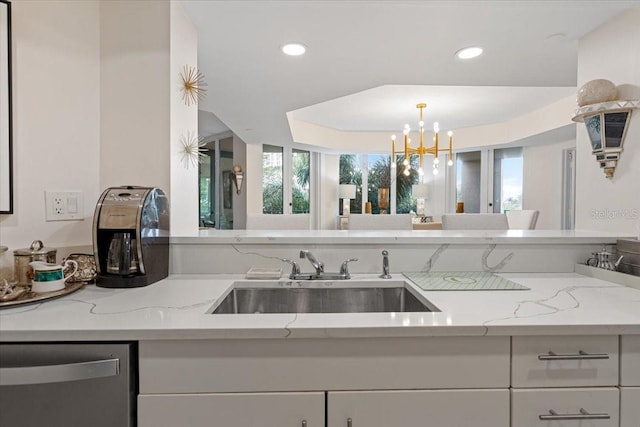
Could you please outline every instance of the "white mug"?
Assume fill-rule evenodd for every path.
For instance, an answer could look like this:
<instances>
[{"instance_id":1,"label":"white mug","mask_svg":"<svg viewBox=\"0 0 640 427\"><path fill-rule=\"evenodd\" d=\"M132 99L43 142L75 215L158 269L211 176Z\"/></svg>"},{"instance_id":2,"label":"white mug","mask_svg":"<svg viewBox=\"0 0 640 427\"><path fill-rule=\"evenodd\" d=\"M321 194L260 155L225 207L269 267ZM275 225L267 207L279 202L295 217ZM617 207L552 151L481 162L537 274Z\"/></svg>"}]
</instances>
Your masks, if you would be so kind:
<instances>
[{"instance_id":1,"label":"white mug","mask_svg":"<svg viewBox=\"0 0 640 427\"><path fill-rule=\"evenodd\" d=\"M31 288L32 292L40 293L57 291L65 288L65 280L77 273L78 269L78 265L76 261L72 260L66 260L63 265L51 264L40 261L31 262L30 265L34 271L34 277ZM64 269L70 265L73 268L71 273L64 275Z\"/></svg>"}]
</instances>

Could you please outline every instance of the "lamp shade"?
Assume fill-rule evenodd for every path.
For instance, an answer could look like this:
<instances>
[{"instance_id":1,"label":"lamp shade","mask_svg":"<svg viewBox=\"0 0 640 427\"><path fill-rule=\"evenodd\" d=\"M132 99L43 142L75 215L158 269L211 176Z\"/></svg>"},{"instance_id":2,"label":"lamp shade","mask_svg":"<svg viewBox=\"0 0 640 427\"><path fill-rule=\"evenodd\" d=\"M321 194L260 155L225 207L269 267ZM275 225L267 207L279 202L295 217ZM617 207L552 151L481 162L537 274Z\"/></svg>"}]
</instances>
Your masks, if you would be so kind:
<instances>
[{"instance_id":1,"label":"lamp shade","mask_svg":"<svg viewBox=\"0 0 640 427\"><path fill-rule=\"evenodd\" d=\"M427 198L428 194L428 185L423 183L424 184L416 184L412 185L412 196L417 199L420 198Z\"/></svg>"},{"instance_id":2,"label":"lamp shade","mask_svg":"<svg viewBox=\"0 0 640 427\"><path fill-rule=\"evenodd\" d=\"M339 187L339 198L346 199L355 199L356 195L356 185L354 184L340 184Z\"/></svg>"}]
</instances>

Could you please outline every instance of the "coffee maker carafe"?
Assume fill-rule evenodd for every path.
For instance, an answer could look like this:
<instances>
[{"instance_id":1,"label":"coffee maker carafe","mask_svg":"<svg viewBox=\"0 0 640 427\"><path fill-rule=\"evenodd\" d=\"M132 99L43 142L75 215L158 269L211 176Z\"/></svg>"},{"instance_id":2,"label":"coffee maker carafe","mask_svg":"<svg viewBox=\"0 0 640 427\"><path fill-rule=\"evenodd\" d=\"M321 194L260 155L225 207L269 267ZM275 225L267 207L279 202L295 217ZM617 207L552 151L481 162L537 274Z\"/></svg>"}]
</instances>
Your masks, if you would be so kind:
<instances>
[{"instance_id":1,"label":"coffee maker carafe","mask_svg":"<svg viewBox=\"0 0 640 427\"><path fill-rule=\"evenodd\" d=\"M94 216L93 241L97 273L97 285L105 287L140 287L153 283L168 276L169 252L169 206L165 193L157 188L127 186L110 188L104 191L99 199Z\"/></svg>"},{"instance_id":2,"label":"coffee maker carafe","mask_svg":"<svg viewBox=\"0 0 640 427\"><path fill-rule=\"evenodd\" d=\"M109 246L109 251L107 257L107 265L106 269L109 274L118 274L122 276L134 275L138 273L138 267L136 245L136 239L131 237L131 232L124 232L122 233L114 233L113 237Z\"/></svg>"}]
</instances>

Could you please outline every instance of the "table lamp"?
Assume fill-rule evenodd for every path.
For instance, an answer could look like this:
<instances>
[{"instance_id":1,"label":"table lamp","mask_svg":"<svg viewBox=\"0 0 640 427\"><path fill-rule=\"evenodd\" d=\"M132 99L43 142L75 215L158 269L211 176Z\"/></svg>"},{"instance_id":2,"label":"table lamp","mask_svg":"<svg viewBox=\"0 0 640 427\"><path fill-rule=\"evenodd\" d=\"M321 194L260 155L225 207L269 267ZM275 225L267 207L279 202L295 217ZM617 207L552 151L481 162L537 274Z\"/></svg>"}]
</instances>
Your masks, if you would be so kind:
<instances>
[{"instance_id":1,"label":"table lamp","mask_svg":"<svg viewBox=\"0 0 640 427\"><path fill-rule=\"evenodd\" d=\"M350 199L355 198L356 194L356 184L339 184L339 198L343 199L343 215L348 216L350 212Z\"/></svg>"},{"instance_id":2,"label":"table lamp","mask_svg":"<svg viewBox=\"0 0 640 427\"><path fill-rule=\"evenodd\" d=\"M428 185L424 183L420 184L416 184L412 185L412 197L416 199L416 214L419 216L424 216L425 212L425 199L427 198L428 190Z\"/></svg>"}]
</instances>

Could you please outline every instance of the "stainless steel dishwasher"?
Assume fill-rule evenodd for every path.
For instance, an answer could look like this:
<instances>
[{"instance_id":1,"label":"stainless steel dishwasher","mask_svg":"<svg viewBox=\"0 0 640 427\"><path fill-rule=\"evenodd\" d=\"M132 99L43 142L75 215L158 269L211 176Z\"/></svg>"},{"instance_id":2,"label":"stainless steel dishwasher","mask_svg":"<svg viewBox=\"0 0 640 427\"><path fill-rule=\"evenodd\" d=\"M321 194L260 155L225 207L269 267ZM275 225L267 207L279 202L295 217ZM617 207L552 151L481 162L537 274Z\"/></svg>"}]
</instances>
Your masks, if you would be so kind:
<instances>
[{"instance_id":1,"label":"stainless steel dishwasher","mask_svg":"<svg viewBox=\"0 0 640 427\"><path fill-rule=\"evenodd\" d=\"M136 399L137 395L136 347L134 343L53 343L49 344L1 343L0 348L0 427L58 426L125 427L135 426Z\"/></svg>"}]
</instances>

